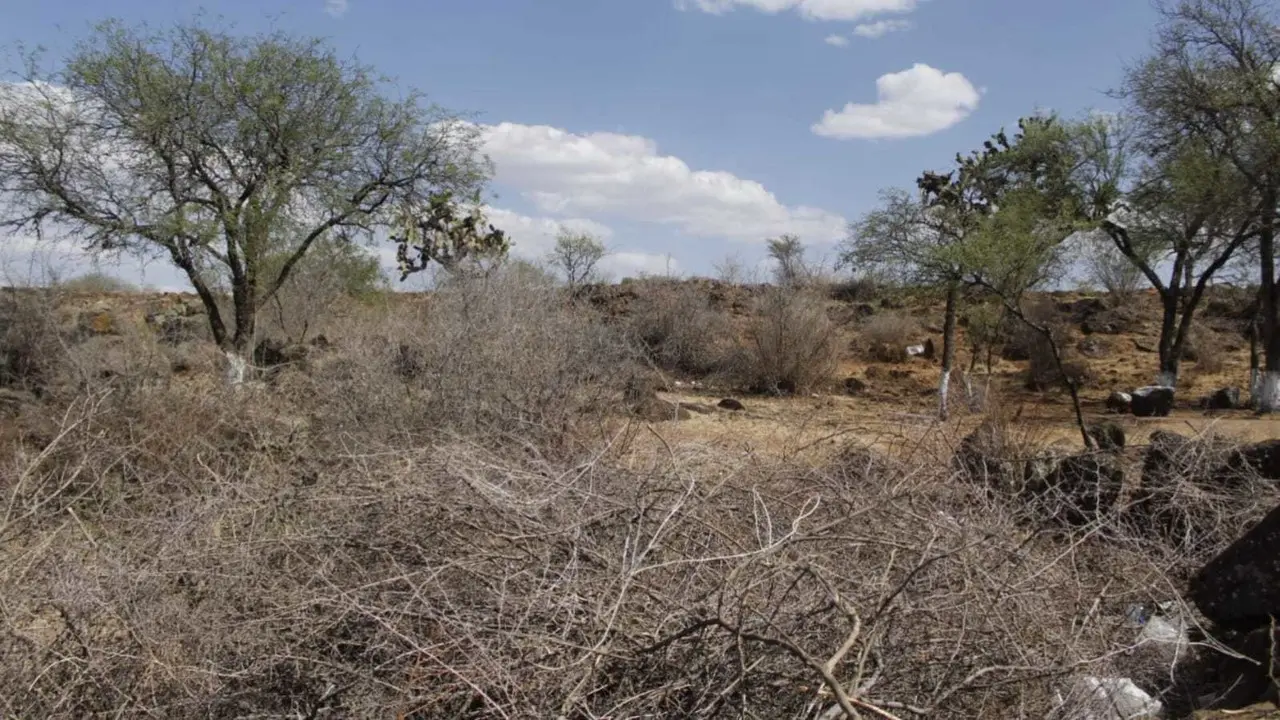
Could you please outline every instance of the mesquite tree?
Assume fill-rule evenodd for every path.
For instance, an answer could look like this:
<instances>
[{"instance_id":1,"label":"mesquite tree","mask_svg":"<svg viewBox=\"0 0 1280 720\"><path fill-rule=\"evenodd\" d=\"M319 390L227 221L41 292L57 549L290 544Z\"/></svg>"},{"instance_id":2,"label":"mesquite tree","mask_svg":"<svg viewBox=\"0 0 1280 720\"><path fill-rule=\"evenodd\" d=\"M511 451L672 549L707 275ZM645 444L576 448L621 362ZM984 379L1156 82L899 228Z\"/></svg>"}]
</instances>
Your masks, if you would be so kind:
<instances>
[{"instance_id":1,"label":"mesquite tree","mask_svg":"<svg viewBox=\"0 0 1280 720\"><path fill-rule=\"evenodd\" d=\"M277 293L308 250L326 237L371 238L378 231L402 224L404 208L417 208L482 187L490 168L478 151L478 128L408 93L394 100L370 68L342 59L321 40L274 34L243 36L195 23L160 32L110 21L100 24L51 72L41 71L33 55L19 79L0 85L0 218L9 229L53 230L82 242L87 249L161 254L184 272L204 304L213 337L235 366L251 351L259 309ZM229 280L231 317L225 318L219 306L212 268Z\"/></svg>"}]
</instances>

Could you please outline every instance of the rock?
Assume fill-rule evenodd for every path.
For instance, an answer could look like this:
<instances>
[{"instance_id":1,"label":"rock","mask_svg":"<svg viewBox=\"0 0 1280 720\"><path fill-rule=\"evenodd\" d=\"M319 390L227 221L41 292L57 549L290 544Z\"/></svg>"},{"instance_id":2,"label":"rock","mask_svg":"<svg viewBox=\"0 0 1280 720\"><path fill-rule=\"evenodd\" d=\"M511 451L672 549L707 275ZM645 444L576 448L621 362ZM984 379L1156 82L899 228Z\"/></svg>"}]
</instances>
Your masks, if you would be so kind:
<instances>
[{"instance_id":1,"label":"rock","mask_svg":"<svg viewBox=\"0 0 1280 720\"><path fill-rule=\"evenodd\" d=\"M1120 334L1131 333L1140 326L1140 316L1130 308L1120 307L1093 314L1083 320L1080 324L1081 329L1084 334Z\"/></svg>"},{"instance_id":2,"label":"rock","mask_svg":"<svg viewBox=\"0 0 1280 720\"><path fill-rule=\"evenodd\" d=\"M1239 448L1230 455L1225 469L1228 475L1251 471L1263 479L1276 481L1280 481L1280 439L1273 439Z\"/></svg>"},{"instance_id":3,"label":"rock","mask_svg":"<svg viewBox=\"0 0 1280 720\"><path fill-rule=\"evenodd\" d=\"M843 384L845 393L849 395L857 395L865 392L867 388L867 384L863 381L855 377L849 377L845 379Z\"/></svg>"},{"instance_id":4,"label":"rock","mask_svg":"<svg viewBox=\"0 0 1280 720\"><path fill-rule=\"evenodd\" d=\"M1268 672L1277 660L1276 648L1280 647L1280 628L1260 627L1229 643L1229 647L1243 657L1225 656L1218 668L1218 677L1227 690L1211 704L1215 707L1235 709L1263 701L1270 702L1274 712L1278 689ZM1280 718L1280 713L1273 715L1254 716L1236 714L1235 717L1257 717Z\"/></svg>"},{"instance_id":5,"label":"rock","mask_svg":"<svg viewBox=\"0 0 1280 720\"><path fill-rule=\"evenodd\" d=\"M867 303L860 303L854 307L853 312L855 318L860 320L865 319L874 315L876 311L875 307Z\"/></svg>"},{"instance_id":6,"label":"rock","mask_svg":"<svg viewBox=\"0 0 1280 720\"><path fill-rule=\"evenodd\" d=\"M962 440L957 448L953 461L955 468L973 482L984 485L996 494L1015 494L1023 483L1023 468L1010 459L1012 454L1006 446L1004 434L1000 427L990 422L984 422Z\"/></svg>"},{"instance_id":7,"label":"rock","mask_svg":"<svg viewBox=\"0 0 1280 720\"><path fill-rule=\"evenodd\" d=\"M1124 448L1126 441L1125 431L1118 424L1111 422L1104 422L1088 426L1087 431L1100 450L1118 450Z\"/></svg>"},{"instance_id":8,"label":"rock","mask_svg":"<svg viewBox=\"0 0 1280 720\"><path fill-rule=\"evenodd\" d=\"M1134 346L1138 351L1146 353L1157 353L1157 346L1151 341L1143 338L1133 338L1132 342Z\"/></svg>"},{"instance_id":9,"label":"rock","mask_svg":"<svg viewBox=\"0 0 1280 720\"><path fill-rule=\"evenodd\" d=\"M1110 353L1111 348L1108 342L1093 336L1082 339L1077 345L1077 350L1085 357L1094 359L1103 357Z\"/></svg>"},{"instance_id":10,"label":"rock","mask_svg":"<svg viewBox=\"0 0 1280 720\"><path fill-rule=\"evenodd\" d=\"M1190 597L1202 614L1221 628L1249 632L1269 624L1271 617L1280 617L1280 506L1278 506L1202 568L1192 580L1190 586Z\"/></svg>"},{"instance_id":11,"label":"rock","mask_svg":"<svg viewBox=\"0 0 1280 720\"><path fill-rule=\"evenodd\" d=\"M1136 389L1131 394L1131 411L1134 416L1141 417L1164 417L1168 415L1174 406L1174 387L1153 385Z\"/></svg>"},{"instance_id":12,"label":"rock","mask_svg":"<svg viewBox=\"0 0 1280 720\"><path fill-rule=\"evenodd\" d=\"M163 343L175 346L190 341L201 339L203 330L207 329L205 318L201 315L194 316L174 313L152 313L145 317L146 324L150 327L159 340Z\"/></svg>"},{"instance_id":13,"label":"rock","mask_svg":"<svg viewBox=\"0 0 1280 720\"><path fill-rule=\"evenodd\" d=\"M1236 387L1226 387L1219 389L1203 398L1201 402L1202 408L1206 410L1230 410L1240 408L1240 388Z\"/></svg>"},{"instance_id":14,"label":"rock","mask_svg":"<svg viewBox=\"0 0 1280 720\"><path fill-rule=\"evenodd\" d=\"M1108 397L1105 403L1106 410L1110 413L1115 413L1128 414L1131 410L1132 396L1128 393L1117 391L1113 391Z\"/></svg>"},{"instance_id":15,"label":"rock","mask_svg":"<svg viewBox=\"0 0 1280 720\"><path fill-rule=\"evenodd\" d=\"M723 409L733 411L741 411L745 410L743 403L736 399L732 398L723 398L717 404L717 406Z\"/></svg>"},{"instance_id":16,"label":"rock","mask_svg":"<svg viewBox=\"0 0 1280 720\"><path fill-rule=\"evenodd\" d=\"M258 344L253 353L253 361L256 366L263 368L272 368L284 365L305 363L311 350L309 346L296 343L288 343L269 339L265 339Z\"/></svg>"},{"instance_id":17,"label":"rock","mask_svg":"<svg viewBox=\"0 0 1280 720\"><path fill-rule=\"evenodd\" d=\"M936 348L932 338L927 338L923 344L923 350L921 354L921 357L926 360L933 360L936 355Z\"/></svg>"},{"instance_id":18,"label":"rock","mask_svg":"<svg viewBox=\"0 0 1280 720\"><path fill-rule=\"evenodd\" d=\"M673 403L656 397L652 397L642 401L631 408L631 413L640 419L651 422L661 422L686 420L691 417L689 410L677 403Z\"/></svg>"},{"instance_id":19,"label":"rock","mask_svg":"<svg viewBox=\"0 0 1280 720\"><path fill-rule=\"evenodd\" d=\"M702 403L687 403L681 402L676 404L681 408L693 413L702 414L710 414L716 411L715 407Z\"/></svg>"},{"instance_id":20,"label":"rock","mask_svg":"<svg viewBox=\"0 0 1280 720\"><path fill-rule=\"evenodd\" d=\"M1078 324L1094 316L1107 311L1107 303L1100 298L1082 298L1074 301L1059 301L1055 303L1055 308L1058 312L1069 316L1071 322Z\"/></svg>"},{"instance_id":21,"label":"rock","mask_svg":"<svg viewBox=\"0 0 1280 720\"><path fill-rule=\"evenodd\" d=\"M1028 483L1023 492L1024 498L1052 519L1073 526L1083 525L1093 521L1110 510L1118 499L1123 486L1124 474L1116 460L1110 456L1091 453L1066 457L1041 481Z\"/></svg>"}]
</instances>

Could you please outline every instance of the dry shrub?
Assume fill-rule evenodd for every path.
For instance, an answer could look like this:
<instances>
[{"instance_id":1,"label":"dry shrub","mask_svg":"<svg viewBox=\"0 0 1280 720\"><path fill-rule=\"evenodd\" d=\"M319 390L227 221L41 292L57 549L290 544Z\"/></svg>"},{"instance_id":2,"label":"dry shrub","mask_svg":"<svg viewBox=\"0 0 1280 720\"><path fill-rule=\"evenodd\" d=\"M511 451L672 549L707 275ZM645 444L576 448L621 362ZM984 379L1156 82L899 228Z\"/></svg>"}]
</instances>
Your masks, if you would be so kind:
<instances>
[{"instance_id":1,"label":"dry shrub","mask_svg":"<svg viewBox=\"0 0 1280 720\"><path fill-rule=\"evenodd\" d=\"M835 326L828 317L823 296L801 289L769 288L757 301L757 306L747 329L745 342L736 355L730 373L738 384L755 392L782 393L786 394L808 392L830 383L838 367L840 348Z\"/></svg>"},{"instance_id":2,"label":"dry shrub","mask_svg":"<svg viewBox=\"0 0 1280 720\"><path fill-rule=\"evenodd\" d=\"M664 370L698 376L706 376L722 370L733 338L733 331L727 314L713 307L710 295L698 286L681 284L649 284L632 303L628 329L653 363Z\"/></svg>"},{"instance_id":3,"label":"dry shrub","mask_svg":"<svg viewBox=\"0 0 1280 720\"><path fill-rule=\"evenodd\" d=\"M56 371L63 354L59 328L54 315L55 296L51 290L7 288L0 292L0 386L39 394L45 391Z\"/></svg>"},{"instance_id":4,"label":"dry shrub","mask_svg":"<svg viewBox=\"0 0 1280 720\"><path fill-rule=\"evenodd\" d=\"M870 359L886 362L901 362L908 359L906 348L920 338L921 330L918 320L904 313L891 311L872 316L863 323L860 329L861 339Z\"/></svg>"},{"instance_id":5,"label":"dry shrub","mask_svg":"<svg viewBox=\"0 0 1280 720\"><path fill-rule=\"evenodd\" d=\"M90 400L69 412L48 452L12 458L3 489L14 508L0 526L0 617L7 632L0 636L0 712L19 717L283 717L835 717L838 702L933 719L1048 715L1055 690L1072 671L1102 674L1125 631L1116 620L1126 603L1144 601L1161 579L1140 557L1081 538L1063 542L1019 529L1008 514L941 476L932 464L878 460L814 468L678 446L654 461L552 461L528 447L491 450L476 442L425 443L387 442L371 433L336 437L286 414L262 390L233 393Z\"/></svg>"},{"instance_id":6,"label":"dry shrub","mask_svg":"<svg viewBox=\"0 0 1280 720\"><path fill-rule=\"evenodd\" d=\"M309 402L323 409L327 421L344 430L360 426L401 433L428 430L438 438L454 432L497 439L513 435L548 442L565 440L577 426L599 416L620 393L622 384L637 358L621 336L583 305L566 302L557 288L516 276L499 275L487 278L471 278L447 284L416 308L408 307L370 323L370 313L352 318L338 350L311 363L314 367L307 378Z\"/></svg>"}]
</instances>

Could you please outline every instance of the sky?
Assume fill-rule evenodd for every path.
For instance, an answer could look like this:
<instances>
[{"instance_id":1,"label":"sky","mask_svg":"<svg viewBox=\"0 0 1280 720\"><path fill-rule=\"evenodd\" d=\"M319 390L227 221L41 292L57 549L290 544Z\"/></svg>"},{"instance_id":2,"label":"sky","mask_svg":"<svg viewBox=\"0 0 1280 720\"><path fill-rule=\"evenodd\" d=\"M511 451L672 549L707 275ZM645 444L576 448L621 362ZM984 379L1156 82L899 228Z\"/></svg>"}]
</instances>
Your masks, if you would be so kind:
<instances>
[{"instance_id":1,"label":"sky","mask_svg":"<svg viewBox=\"0 0 1280 720\"><path fill-rule=\"evenodd\" d=\"M1105 92L1119 85L1125 67L1145 53L1156 15L1148 0L588 0L205 0L64 0L43 3L0 0L0 56L10 69L14 44L41 45L58 58L97 20L110 17L159 25L187 20L202 8L247 32L277 29L321 37L451 110L467 114L483 126L484 148L496 167L487 204L491 220L514 238L516 254L533 259L545 254L560 226L593 233L612 250L606 269L616 278L644 274L711 275L730 257L749 267L761 267L766 239L788 232L800 236L813 260L832 259L849 223L875 207L884 188L911 187L922 170L944 168L995 132L1040 109L1071 115L1116 108ZM30 238L0 237L0 273L19 274L51 262L67 277L92 268L90 259L59 246L32 251ZM181 275L163 262L103 261L96 269L149 287L184 289Z\"/></svg>"}]
</instances>

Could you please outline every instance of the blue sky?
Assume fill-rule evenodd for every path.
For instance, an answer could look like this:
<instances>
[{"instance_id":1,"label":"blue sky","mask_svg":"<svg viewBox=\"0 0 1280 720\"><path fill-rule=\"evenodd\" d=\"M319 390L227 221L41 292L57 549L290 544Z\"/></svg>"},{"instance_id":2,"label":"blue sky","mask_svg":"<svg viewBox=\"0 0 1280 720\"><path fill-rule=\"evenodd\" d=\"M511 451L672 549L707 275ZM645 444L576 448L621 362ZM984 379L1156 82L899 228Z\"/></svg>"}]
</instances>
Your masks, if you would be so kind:
<instances>
[{"instance_id":1,"label":"blue sky","mask_svg":"<svg viewBox=\"0 0 1280 720\"><path fill-rule=\"evenodd\" d=\"M610 267L615 276L666 270L668 253L679 273L705 275L732 253L750 265L763 257L763 241L784 231L799 234L816 257L831 253L846 224L874 206L881 188L910 185L922 169L945 168L954 156L1039 107L1071 114L1114 107L1103 91L1118 85L1124 65L1145 53L1156 14L1146 0L1075 0L1071 3L1000 0L329 0L192 2L62 0L44 3L3 0L0 4L0 48L14 43L43 44L58 56L96 19L110 17L161 24L183 19L202 6L248 31L276 28L323 37L454 111L476 112L497 170L491 216L514 236L520 254L539 255L560 223L598 233L617 252ZM153 264L143 279L150 285L181 286L177 274ZM133 280L136 262L102 268Z\"/></svg>"}]
</instances>

